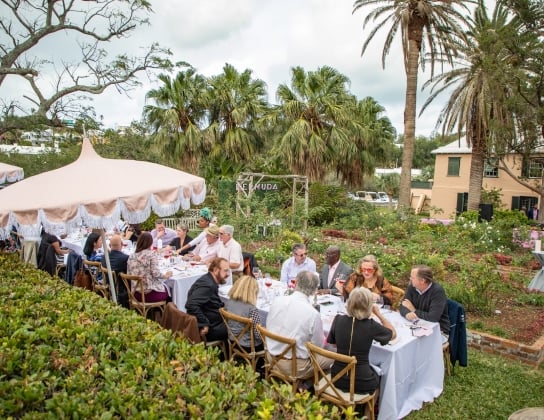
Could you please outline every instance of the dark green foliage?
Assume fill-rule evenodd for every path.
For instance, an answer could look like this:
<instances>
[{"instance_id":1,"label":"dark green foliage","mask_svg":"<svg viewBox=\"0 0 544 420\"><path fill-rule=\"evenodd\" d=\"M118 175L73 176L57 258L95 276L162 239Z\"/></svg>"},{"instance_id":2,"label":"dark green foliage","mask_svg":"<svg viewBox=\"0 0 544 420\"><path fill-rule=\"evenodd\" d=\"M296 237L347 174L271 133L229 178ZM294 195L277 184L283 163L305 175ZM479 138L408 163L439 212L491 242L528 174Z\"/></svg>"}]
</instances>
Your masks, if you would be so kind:
<instances>
[{"instance_id":1,"label":"dark green foliage","mask_svg":"<svg viewBox=\"0 0 544 420\"><path fill-rule=\"evenodd\" d=\"M176 338L157 324L88 291L71 287L62 281L20 263L13 255L0 255L0 337L2 349L0 353L0 418L143 418L147 419L180 418L240 419L245 418L339 418L338 410L320 404L308 396L289 396L290 388L285 385L279 388L260 381L249 368L219 361L216 350L207 350L201 345L191 345L185 340Z\"/></svg>"},{"instance_id":2,"label":"dark green foliage","mask_svg":"<svg viewBox=\"0 0 544 420\"><path fill-rule=\"evenodd\" d=\"M309 190L309 224L316 226L321 226L326 223L332 222L338 216L338 210L347 204L348 198L345 189L341 187L326 185L319 183L312 183Z\"/></svg>"}]
</instances>

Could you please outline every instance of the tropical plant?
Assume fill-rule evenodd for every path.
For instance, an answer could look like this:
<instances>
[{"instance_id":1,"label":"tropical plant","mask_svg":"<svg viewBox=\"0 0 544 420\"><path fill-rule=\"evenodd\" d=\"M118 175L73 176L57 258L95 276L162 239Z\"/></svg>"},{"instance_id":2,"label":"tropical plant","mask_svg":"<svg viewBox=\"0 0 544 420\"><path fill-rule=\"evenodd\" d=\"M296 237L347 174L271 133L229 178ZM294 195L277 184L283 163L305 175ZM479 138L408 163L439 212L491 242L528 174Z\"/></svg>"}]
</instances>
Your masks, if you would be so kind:
<instances>
[{"instance_id":1,"label":"tropical plant","mask_svg":"<svg viewBox=\"0 0 544 420\"><path fill-rule=\"evenodd\" d=\"M419 65L424 66L425 61L421 55L427 43L432 76L434 72L434 64L438 54L442 53L451 62L455 49L455 43L456 37L464 37L462 26L466 21L465 14L461 9L468 10L467 5L471 1L455 0L439 0L430 2L426 0L354 0L353 12L372 6L377 6L364 17L364 28L369 22L380 19L376 27L371 30L362 48L362 56L378 31L386 26L389 21L391 25L386 36L382 54L382 64L385 68L385 59L390 51L395 35L400 32L402 44L407 84L406 88L404 118L404 141L400 187L399 206L410 208L410 199L411 173L414 149L415 133L417 80Z\"/></svg>"},{"instance_id":2,"label":"tropical plant","mask_svg":"<svg viewBox=\"0 0 544 420\"><path fill-rule=\"evenodd\" d=\"M336 148L336 173L340 176L343 183L349 188L361 188L364 184L364 177L373 175L377 163L386 166L392 150L395 147L393 143L395 131L389 119L381 114L386 110L372 98L368 97L355 104L350 128L351 132L349 136L350 147Z\"/></svg>"},{"instance_id":3,"label":"tropical plant","mask_svg":"<svg viewBox=\"0 0 544 420\"><path fill-rule=\"evenodd\" d=\"M226 158L238 164L249 160L263 148L264 140L260 134L261 126L260 120L267 111L268 107L266 96L266 85L261 79L252 79L252 71L247 69L240 73L231 64L224 64L223 73L209 78L209 95L210 99L209 108L209 118L210 124L207 130L207 136L212 144L211 155L212 159Z\"/></svg>"},{"instance_id":4,"label":"tropical plant","mask_svg":"<svg viewBox=\"0 0 544 420\"><path fill-rule=\"evenodd\" d=\"M348 78L331 67L324 66L314 71L307 72L301 67L292 67L291 87L281 83L276 94L279 105L273 109L268 119L274 124L283 124L285 128L276 141L274 153L286 161L293 174L307 175L310 181L322 180L340 152L350 149L352 156L355 151L354 143L349 141L349 125L354 119L355 98L347 91Z\"/></svg>"},{"instance_id":5,"label":"tropical plant","mask_svg":"<svg viewBox=\"0 0 544 420\"><path fill-rule=\"evenodd\" d=\"M163 157L176 163L179 167L192 173L198 173L201 158L209 148L202 130L206 120L207 112L207 83L205 78L197 73L193 67L178 73L174 79L163 73L158 78L164 85L147 93L146 98L154 101L156 105L145 105L144 110L144 115L154 131L154 139Z\"/></svg>"},{"instance_id":6,"label":"tropical plant","mask_svg":"<svg viewBox=\"0 0 544 420\"><path fill-rule=\"evenodd\" d=\"M454 87L449 100L442 111L437 124L442 123L444 132L455 132L460 136L465 133L467 144L472 147L469 188L467 210L477 210L481 201L482 185L485 159L497 150L502 150L501 138L507 138L508 143L514 136L513 126L514 121L512 113L507 109L508 99L514 95L509 78L513 76L509 68L509 63L512 56L502 41L505 31L509 32L508 11L498 3L492 17L488 17L484 2L480 0L466 37L460 40L457 46L458 56L455 62L458 67L434 77L424 85L433 84L432 93L424 105L423 110L439 94Z\"/></svg>"}]
</instances>

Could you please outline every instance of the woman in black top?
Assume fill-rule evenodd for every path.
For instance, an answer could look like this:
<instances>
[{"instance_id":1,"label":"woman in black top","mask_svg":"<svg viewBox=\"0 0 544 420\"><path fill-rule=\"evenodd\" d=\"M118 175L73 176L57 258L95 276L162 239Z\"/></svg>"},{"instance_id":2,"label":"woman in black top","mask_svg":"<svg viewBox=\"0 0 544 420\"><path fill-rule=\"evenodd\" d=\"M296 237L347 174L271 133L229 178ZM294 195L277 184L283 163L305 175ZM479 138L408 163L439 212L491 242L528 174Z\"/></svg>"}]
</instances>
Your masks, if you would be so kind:
<instances>
[{"instance_id":1,"label":"woman in black top","mask_svg":"<svg viewBox=\"0 0 544 420\"><path fill-rule=\"evenodd\" d=\"M396 332L393 326L380 312L378 306L374 305L372 292L365 288L356 288L351 291L346 305L347 315L337 315L333 321L327 341L332 344L336 344L338 353L357 357L355 376L355 392L363 394L372 393L379 387L379 377L369 364L369 352L374 339L383 346L396 337ZM336 386L343 391L349 391L350 384L348 375L336 381ZM345 367L345 363L334 362L331 371L331 376L335 375ZM381 324L370 317L372 313L378 318Z\"/></svg>"},{"instance_id":2,"label":"woman in black top","mask_svg":"<svg viewBox=\"0 0 544 420\"><path fill-rule=\"evenodd\" d=\"M195 246L185 249L179 253L179 251L182 247L190 242L193 238L188 235L188 229L187 225L183 224L177 224L176 229L177 237L170 242L170 247L178 250L177 255L184 255L194 250Z\"/></svg>"}]
</instances>

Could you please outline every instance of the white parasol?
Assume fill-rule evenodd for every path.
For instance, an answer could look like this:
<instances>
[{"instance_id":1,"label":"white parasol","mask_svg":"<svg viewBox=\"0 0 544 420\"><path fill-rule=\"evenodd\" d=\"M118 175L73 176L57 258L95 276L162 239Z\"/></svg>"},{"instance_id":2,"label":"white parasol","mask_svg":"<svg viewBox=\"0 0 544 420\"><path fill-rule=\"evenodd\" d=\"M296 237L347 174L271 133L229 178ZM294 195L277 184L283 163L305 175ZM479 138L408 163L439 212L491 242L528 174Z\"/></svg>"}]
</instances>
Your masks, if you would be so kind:
<instances>
[{"instance_id":1,"label":"white parasol","mask_svg":"<svg viewBox=\"0 0 544 420\"><path fill-rule=\"evenodd\" d=\"M206 184L203 178L161 165L142 161L102 158L94 150L89 140L84 138L80 156L75 162L58 169L30 177L0 191L0 239L8 236L12 226L16 226L22 236L40 236L41 225L49 233L69 232L79 228L83 222L87 227L108 230L114 227L121 217L129 223L141 223L149 217L152 210L161 217L169 216L181 208L188 209L191 203L199 204L204 201L206 194ZM110 274L110 286L115 300L115 293L112 279ZM111 271L107 252L105 252L108 271Z\"/></svg>"},{"instance_id":2,"label":"white parasol","mask_svg":"<svg viewBox=\"0 0 544 420\"><path fill-rule=\"evenodd\" d=\"M19 167L0 162L0 184L11 183L22 180L24 177L24 170Z\"/></svg>"}]
</instances>

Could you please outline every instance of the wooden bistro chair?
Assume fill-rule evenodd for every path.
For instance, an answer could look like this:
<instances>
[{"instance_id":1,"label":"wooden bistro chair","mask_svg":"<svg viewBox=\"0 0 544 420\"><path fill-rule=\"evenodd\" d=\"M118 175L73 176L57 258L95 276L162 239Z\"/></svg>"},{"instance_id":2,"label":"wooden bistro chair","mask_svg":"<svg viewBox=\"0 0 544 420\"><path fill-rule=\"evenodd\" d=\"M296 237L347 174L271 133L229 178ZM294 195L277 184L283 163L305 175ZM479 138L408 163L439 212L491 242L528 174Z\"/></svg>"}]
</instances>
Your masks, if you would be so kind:
<instances>
[{"instance_id":1,"label":"wooden bistro chair","mask_svg":"<svg viewBox=\"0 0 544 420\"><path fill-rule=\"evenodd\" d=\"M364 405L367 409L365 414L369 415L370 420L374 420L374 409L376 398L376 392L369 394L358 394L354 392L355 382L355 369L357 362L356 357L341 354L324 349L307 341L306 346L313 364L314 370L314 387L316 398L333 403L344 408L353 407L354 409L359 405ZM333 377L325 372L317 360L317 355L319 355L347 365ZM346 392L336 388L335 383L346 374L349 375L350 385L350 391Z\"/></svg>"},{"instance_id":2,"label":"wooden bistro chair","mask_svg":"<svg viewBox=\"0 0 544 420\"><path fill-rule=\"evenodd\" d=\"M293 394L297 392L298 379L297 374L296 351L296 339L285 337L272 332L260 325L256 326L263 340L265 351L265 379L268 380L275 377L291 385ZM284 345L284 347L279 355L272 355L268 350L268 340L273 340L279 342ZM286 374L278 365L281 360L289 360L291 368L289 374ZM292 359L286 359L289 354Z\"/></svg>"},{"instance_id":3,"label":"wooden bistro chair","mask_svg":"<svg viewBox=\"0 0 544 420\"><path fill-rule=\"evenodd\" d=\"M258 359L265 357L265 350L259 351L255 351L254 322L249 318L243 317L228 311L221 307L219 311L227 328L229 340L228 341L230 359L232 360L236 357L240 357L250 364L255 372ZM250 340L250 345L249 350L241 345L241 341L246 334L249 334ZM232 327L233 323L238 323L242 325L241 331L237 334L234 333Z\"/></svg>"},{"instance_id":4,"label":"wooden bistro chair","mask_svg":"<svg viewBox=\"0 0 544 420\"><path fill-rule=\"evenodd\" d=\"M398 310L400 306L402 299L404 298L405 292L403 289L393 285L391 285L391 287L393 298L391 304L391 309L396 310Z\"/></svg>"},{"instance_id":5,"label":"wooden bistro chair","mask_svg":"<svg viewBox=\"0 0 544 420\"><path fill-rule=\"evenodd\" d=\"M137 310L144 318L147 318L148 311L156 309L160 310L160 318L156 319L161 319L167 303L166 301L152 302L145 302L145 293L141 293L141 301L136 299L134 295L134 290L144 290L143 285L143 280L140 276L128 275L124 273L120 273L120 276L128 292L129 308ZM134 281L135 287L131 287Z\"/></svg>"},{"instance_id":6,"label":"wooden bistro chair","mask_svg":"<svg viewBox=\"0 0 544 420\"><path fill-rule=\"evenodd\" d=\"M111 299L111 292L109 283L108 268L101 265L100 269L101 269L103 282L102 286L106 288L107 290L108 295L107 297ZM116 272L112 270L112 276L114 284L115 291L117 299L119 299L119 289L118 280Z\"/></svg>"},{"instance_id":7,"label":"wooden bistro chair","mask_svg":"<svg viewBox=\"0 0 544 420\"><path fill-rule=\"evenodd\" d=\"M102 273L102 267L101 262L97 261L91 261L84 259L83 264L88 268L91 275L93 291L98 294L105 298L110 299L110 290L107 281L105 281L107 278L107 271L105 278L102 274L102 279L103 283L98 282L98 273Z\"/></svg>"}]
</instances>

